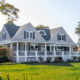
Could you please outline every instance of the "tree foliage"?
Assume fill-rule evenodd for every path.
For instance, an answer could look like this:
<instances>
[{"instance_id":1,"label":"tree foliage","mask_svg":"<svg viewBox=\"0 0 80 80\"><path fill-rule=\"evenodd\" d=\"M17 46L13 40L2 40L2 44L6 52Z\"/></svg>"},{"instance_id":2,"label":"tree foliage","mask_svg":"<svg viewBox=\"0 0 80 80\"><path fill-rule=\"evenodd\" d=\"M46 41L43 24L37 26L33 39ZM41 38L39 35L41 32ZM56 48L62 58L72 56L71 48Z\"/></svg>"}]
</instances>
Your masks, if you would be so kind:
<instances>
[{"instance_id":1,"label":"tree foliage","mask_svg":"<svg viewBox=\"0 0 80 80\"><path fill-rule=\"evenodd\" d=\"M79 37L78 43L80 40L80 22L78 22L77 28L75 30L75 35L76 33Z\"/></svg>"},{"instance_id":2,"label":"tree foliage","mask_svg":"<svg viewBox=\"0 0 80 80\"><path fill-rule=\"evenodd\" d=\"M19 10L20 9L16 8L12 5L8 3L7 4L5 0L0 0L0 10L3 15L7 15L8 16L7 21L8 19L8 22L16 21L17 19L18 18L19 18L18 14Z\"/></svg>"},{"instance_id":3,"label":"tree foliage","mask_svg":"<svg viewBox=\"0 0 80 80\"><path fill-rule=\"evenodd\" d=\"M49 27L47 26L39 25L35 28L45 29L49 29Z\"/></svg>"}]
</instances>

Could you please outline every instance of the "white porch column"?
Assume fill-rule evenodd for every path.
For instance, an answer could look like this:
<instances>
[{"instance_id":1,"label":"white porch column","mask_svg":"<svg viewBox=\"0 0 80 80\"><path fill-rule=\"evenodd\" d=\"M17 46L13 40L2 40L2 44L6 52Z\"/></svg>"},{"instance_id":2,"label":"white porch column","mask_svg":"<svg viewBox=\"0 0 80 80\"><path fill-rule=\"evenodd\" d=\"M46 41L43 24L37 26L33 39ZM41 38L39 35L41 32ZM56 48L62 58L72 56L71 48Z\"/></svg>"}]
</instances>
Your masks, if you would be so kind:
<instances>
[{"instance_id":1,"label":"white porch column","mask_svg":"<svg viewBox=\"0 0 80 80\"><path fill-rule=\"evenodd\" d=\"M62 56L64 62L64 51L62 51Z\"/></svg>"},{"instance_id":2,"label":"white porch column","mask_svg":"<svg viewBox=\"0 0 80 80\"><path fill-rule=\"evenodd\" d=\"M38 61L38 56L37 55L38 51L34 52L36 53L36 61Z\"/></svg>"},{"instance_id":3,"label":"white porch column","mask_svg":"<svg viewBox=\"0 0 80 80\"><path fill-rule=\"evenodd\" d=\"M71 44L69 47L70 57L70 61L71 59Z\"/></svg>"},{"instance_id":4,"label":"white porch column","mask_svg":"<svg viewBox=\"0 0 80 80\"><path fill-rule=\"evenodd\" d=\"M25 62L27 62L27 56L26 45L27 43L25 41Z\"/></svg>"},{"instance_id":5,"label":"white porch column","mask_svg":"<svg viewBox=\"0 0 80 80\"><path fill-rule=\"evenodd\" d=\"M55 43L54 46L54 57L56 57L55 47Z\"/></svg>"},{"instance_id":6,"label":"white porch column","mask_svg":"<svg viewBox=\"0 0 80 80\"><path fill-rule=\"evenodd\" d=\"M46 42L45 44L45 60L46 62L47 55L46 46Z\"/></svg>"},{"instance_id":7,"label":"white porch column","mask_svg":"<svg viewBox=\"0 0 80 80\"><path fill-rule=\"evenodd\" d=\"M19 42L17 42L17 52L16 56L17 60L17 63L19 63L19 52L18 48L19 46Z\"/></svg>"},{"instance_id":8,"label":"white porch column","mask_svg":"<svg viewBox=\"0 0 80 80\"><path fill-rule=\"evenodd\" d=\"M11 50L13 48L13 44L11 42L10 46Z\"/></svg>"}]
</instances>

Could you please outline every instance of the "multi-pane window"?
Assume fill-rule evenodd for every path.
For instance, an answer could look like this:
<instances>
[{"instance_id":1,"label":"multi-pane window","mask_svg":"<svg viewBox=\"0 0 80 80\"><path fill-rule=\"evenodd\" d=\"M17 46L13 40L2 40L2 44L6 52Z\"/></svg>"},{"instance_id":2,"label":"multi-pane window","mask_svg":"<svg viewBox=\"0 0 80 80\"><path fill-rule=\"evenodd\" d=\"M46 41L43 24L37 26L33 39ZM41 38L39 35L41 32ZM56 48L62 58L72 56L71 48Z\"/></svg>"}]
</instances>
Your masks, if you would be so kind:
<instances>
[{"instance_id":1,"label":"multi-pane window","mask_svg":"<svg viewBox=\"0 0 80 80\"><path fill-rule=\"evenodd\" d=\"M6 39L6 32L3 32L2 39Z\"/></svg>"},{"instance_id":2,"label":"multi-pane window","mask_svg":"<svg viewBox=\"0 0 80 80\"><path fill-rule=\"evenodd\" d=\"M63 34L59 34L59 41L64 41L65 39L65 35Z\"/></svg>"},{"instance_id":3,"label":"multi-pane window","mask_svg":"<svg viewBox=\"0 0 80 80\"><path fill-rule=\"evenodd\" d=\"M40 30L38 31L40 35L46 35L45 31L44 30Z\"/></svg>"},{"instance_id":4,"label":"multi-pane window","mask_svg":"<svg viewBox=\"0 0 80 80\"><path fill-rule=\"evenodd\" d=\"M29 38L29 32L26 32L26 38Z\"/></svg>"},{"instance_id":5,"label":"multi-pane window","mask_svg":"<svg viewBox=\"0 0 80 80\"><path fill-rule=\"evenodd\" d=\"M26 32L26 38L33 39L33 32L29 31L30 32Z\"/></svg>"}]
</instances>

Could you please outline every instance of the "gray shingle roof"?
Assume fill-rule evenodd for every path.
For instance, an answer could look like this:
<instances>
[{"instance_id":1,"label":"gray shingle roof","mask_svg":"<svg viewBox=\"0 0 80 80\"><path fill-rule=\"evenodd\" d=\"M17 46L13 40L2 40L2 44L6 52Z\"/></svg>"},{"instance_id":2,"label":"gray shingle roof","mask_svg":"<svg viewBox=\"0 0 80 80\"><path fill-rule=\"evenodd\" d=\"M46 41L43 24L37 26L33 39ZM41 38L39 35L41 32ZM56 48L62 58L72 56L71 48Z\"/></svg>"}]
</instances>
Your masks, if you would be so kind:
<instances>
[{"instance_id":1,"label":"gray shingle roof","mask_svg":"<svg viewBox=\"0 0 80 80\"><path fill-rule=\"evenodd\" d=\"M9 25L5 24L5 26L11 38L13 37L19 28L21 26Z\"/></svg>"},{"instance_id":2,"label":"gray shingle roof","mask_svg":"<svg viewBox=\"0 0 80 80\"><path fill-rule=\"evenodd\" d=\"M19 26L13 25L5 24L5 26L11 38L24 28L27 24L23 25L24 26ZM53 29L48 30L50 29L45 29L35 28L37 31L42 30L44 30L46 34L47 35L40 35L47 41L49 41L56 33L61 27Z\"/></svg>"},{"instance_id":3,"label":"gray shingle roof","mask_svg":"<svg viewBox=\"0 0 80 80\"><path fill-rule=\"evenodd\" d=\"M27 22L27 24L20 26L17 32L16 33L16 34L20 31L27 25L29 24Z\"/></svg>"},{"instance_id":4,"label":"gray shingle roof","mask_svg":"<svg viewBox=\"0 0 80 80\"><path fill-rule=\"evenodd\" d=\"M37 31L42 30L44 30L46 34L47 35L40 35L47 41L51 39L50 30L49 29L45 29L35 28Z\"/></svg>"}]
</instances>

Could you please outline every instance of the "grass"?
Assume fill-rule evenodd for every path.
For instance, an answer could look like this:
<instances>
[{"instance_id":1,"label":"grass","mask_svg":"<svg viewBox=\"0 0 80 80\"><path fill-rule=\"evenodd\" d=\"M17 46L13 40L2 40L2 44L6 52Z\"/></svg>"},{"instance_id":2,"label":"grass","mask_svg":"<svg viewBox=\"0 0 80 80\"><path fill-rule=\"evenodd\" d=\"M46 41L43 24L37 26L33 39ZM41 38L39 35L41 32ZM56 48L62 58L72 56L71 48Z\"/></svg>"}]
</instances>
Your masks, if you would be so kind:
<instances>
[{"instance_id":1,"label":"grass","mask_svg":"<svg viewBox=\"0 0 80 80\"><path fill-rule=\"evenodd\" d=\"M0 64L0 74L2 77L3 78L7 78L7 74L9 74L10 78L10 80L18 79L16 80L18 80L19 77L19 80L24 80L24 75L26 79L28 76L28 80L31 80L32 77L32 80L77 80L76 78L78 77L78 80L79 80L80 80L80 63L78 62L70 63L66 63L62 62L60 63L39 63L41 64L37 63L27 64L23 64L9 63L4 63Z\"/></svg>"}]
</instances>

